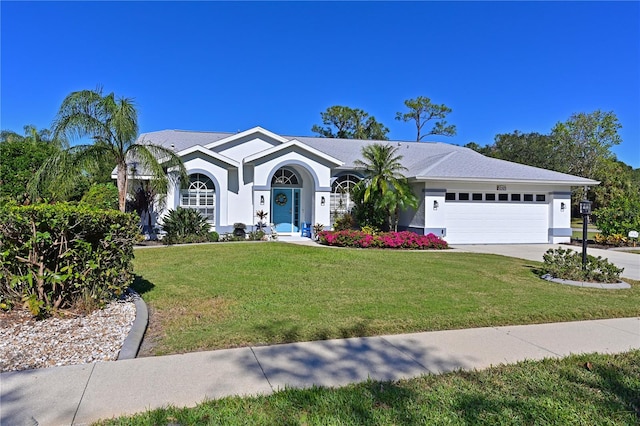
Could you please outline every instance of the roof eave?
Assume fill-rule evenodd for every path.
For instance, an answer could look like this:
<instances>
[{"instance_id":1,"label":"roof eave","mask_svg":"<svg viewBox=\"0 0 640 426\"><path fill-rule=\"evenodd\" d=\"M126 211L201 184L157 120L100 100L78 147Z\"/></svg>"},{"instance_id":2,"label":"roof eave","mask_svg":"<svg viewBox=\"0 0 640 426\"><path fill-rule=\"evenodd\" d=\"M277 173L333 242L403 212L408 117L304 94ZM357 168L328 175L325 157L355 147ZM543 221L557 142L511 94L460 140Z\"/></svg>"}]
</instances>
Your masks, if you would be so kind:
<instances>
[{"instance_id":1,"label":"roof eave","mask_svg":"<svg viewBox=\"0 0 640 426\"><path fill-rule=\"evenodd\" d=\"M411 178L411 180L420 181L470 181L477 182L500 183L518 183L542 185L565 185L572 186L599 185L601 181L597 181L589 179L582 179L578 181L551 180L539 179L526 179L504 178L485 178L468 176L470 177L455 177L433 176L416 176Z\"/></svg>"}]
</instances>

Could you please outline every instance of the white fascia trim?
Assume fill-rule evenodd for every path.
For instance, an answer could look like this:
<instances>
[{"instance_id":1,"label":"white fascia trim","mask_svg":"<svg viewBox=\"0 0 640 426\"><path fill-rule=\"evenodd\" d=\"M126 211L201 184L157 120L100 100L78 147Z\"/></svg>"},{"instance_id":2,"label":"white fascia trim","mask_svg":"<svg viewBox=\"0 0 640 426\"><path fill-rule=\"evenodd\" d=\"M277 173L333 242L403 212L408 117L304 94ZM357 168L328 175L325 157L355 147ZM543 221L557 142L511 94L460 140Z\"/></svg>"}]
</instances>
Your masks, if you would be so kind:
<instances>
[{"instance_id":1,"label":"white fascia trim","mask_svg":"<svg viewBox=\"0 0 640 426\"><path fill-rule=\"evenodd\" d=\"M279 146L275 146L247 157L243 160L245 164L253 162L268 155L293 147L297 147L303 150L326 160L336 166L341 166L345 163L318 150L307 145L295 139L292 140Z\"/></svg>"},{"instance_id":2,"label":"white fascia trim","mask_svg":"<svg viewBox=\"0 0 640 426\"><path fill-rule=\"evenodd\" d=\"M260 133L281 143L285 143L289 140L263 128L259 126L257 126L242 132L237 133L209 144L205 145L205 148L210 149L230 142L244 137L254 133Z\"/></svg>"},{"instance_id":3,"label":"white fascia trim","mask_svg":"<svg viewBox=\"0 0 640 426\"><path fill-rule=\"evenodd\" d=\"M240 163L235 160L205 148L199 145L197 145L192 147L184 149L176 154L181 157L186 155L191 154L195 152L199 152L205 155L218 160L236 168L240 168Z\"/></svg>"},{"instance_id":4,"label":"white fascia trim","mask_svg":"<svg viewBox=\"0 0 640 426\"><path fill-rule=\"evenodd\" d=\"M415 176L410 180L421 181L454 181L458 182L463 181L479 182L498 183L519 183L545 185L563 185L574 186L595 185L599 185L601 181L597 181L589 179L585 179L578 181L549 180L545 180L502 178L478 178L470 176L468 177L433 177Z\"/></svg>"}]
</instances>

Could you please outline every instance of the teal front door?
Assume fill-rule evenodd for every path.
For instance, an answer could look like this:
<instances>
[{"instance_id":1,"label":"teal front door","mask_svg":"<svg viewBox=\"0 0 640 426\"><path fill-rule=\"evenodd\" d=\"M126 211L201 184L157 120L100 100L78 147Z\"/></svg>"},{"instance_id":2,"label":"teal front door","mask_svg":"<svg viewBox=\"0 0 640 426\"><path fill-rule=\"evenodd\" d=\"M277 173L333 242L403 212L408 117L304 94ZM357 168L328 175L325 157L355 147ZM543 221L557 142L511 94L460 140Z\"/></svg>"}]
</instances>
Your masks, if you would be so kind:
<instances>
[{"instance_id":1,"label":"teal front door","mask_svg":"<svg viewBox=\"0 0 640 426\"><path fill-rule=\"evenodd\" d=\"M300 189L292 188L272 188L272 217L275 228L278 233L291 233L300 231Z\"/></svg>"}]
</instances>

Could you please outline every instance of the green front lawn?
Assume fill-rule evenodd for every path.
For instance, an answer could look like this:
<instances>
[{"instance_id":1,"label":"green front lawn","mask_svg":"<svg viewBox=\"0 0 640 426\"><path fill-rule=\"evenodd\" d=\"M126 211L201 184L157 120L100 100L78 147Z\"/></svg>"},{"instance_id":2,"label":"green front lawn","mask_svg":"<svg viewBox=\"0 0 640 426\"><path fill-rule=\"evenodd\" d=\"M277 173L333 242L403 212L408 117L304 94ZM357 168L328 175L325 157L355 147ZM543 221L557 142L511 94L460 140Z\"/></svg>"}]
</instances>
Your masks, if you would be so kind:
<instances>
[{"instance_id":1,"label":"green front lawn","mask_svg":"<svg viewBox=\"0 0 640 426\"><path fill-rule=\"evenodd\" d=\"M630 317L640 315L640 283L634 283L631 290L610 291L558 285L537 278L539 263L499 256L463 253L348 249L292 245L284 243L222 243L136 250L134 266L138 277L134 286L150 306L152 314L148 340L155 340L154 355L253 345L446 329L615 317Z\"/></svg>"},{"instance_id":2,"label":"green front lawn","mask_svg":"<svg viewBox=\"0 0 640 426\"><path fill-rule=\"evenodd\" d=\"M414 379L395 382L369 381L336 389L314 388L304 390L288 389L266 396L244 398L232 397L203 403L194 408L169 408L150 411L134 416L105 421L103 425L371 425L472 425L476 424L531 425L537 424L552 425L632 425L638 423L640 386L640 350L617 355L587 355L573 356L559 360L529 361L472 372L457 372L437 376L429 375Z\"/></svg>"}]
</instances>

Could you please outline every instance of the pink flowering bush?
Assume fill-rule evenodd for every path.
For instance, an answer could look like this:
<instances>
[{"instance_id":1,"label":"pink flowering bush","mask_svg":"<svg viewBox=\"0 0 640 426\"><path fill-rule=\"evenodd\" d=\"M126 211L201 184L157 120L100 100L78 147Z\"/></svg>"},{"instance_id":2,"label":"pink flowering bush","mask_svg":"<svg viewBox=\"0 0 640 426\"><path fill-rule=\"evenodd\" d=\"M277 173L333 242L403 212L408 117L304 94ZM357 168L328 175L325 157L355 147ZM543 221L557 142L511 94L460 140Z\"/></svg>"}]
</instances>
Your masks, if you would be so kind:
<instances>
[{"instance_id":1,"label":"pink flowering bush","mask_svg":"<svg viewBox=\"0 0 640 426\"><path fill-rule=\"evenodd\" d=\"M447 242L431 233L427 235L421 235L411 232L406 231L400 232L389 232L372 235L362 231L352 230L345 230L341 231L323 231L318 233L319 243L332 246L362 248L385 248L408 249L448 249Z\"/></svg>"}]
</instances>

